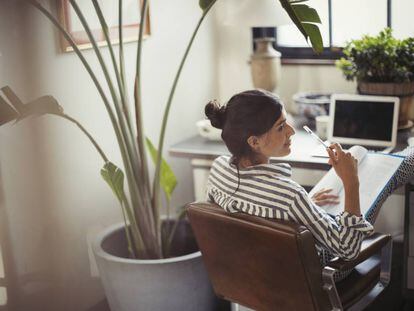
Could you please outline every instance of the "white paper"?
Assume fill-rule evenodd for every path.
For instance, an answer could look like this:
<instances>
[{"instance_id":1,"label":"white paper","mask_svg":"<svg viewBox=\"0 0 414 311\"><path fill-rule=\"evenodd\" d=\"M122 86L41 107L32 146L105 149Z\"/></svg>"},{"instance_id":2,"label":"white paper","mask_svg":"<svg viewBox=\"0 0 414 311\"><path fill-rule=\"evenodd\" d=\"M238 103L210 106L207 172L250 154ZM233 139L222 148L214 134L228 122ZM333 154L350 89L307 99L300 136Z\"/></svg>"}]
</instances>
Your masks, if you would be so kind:
<instances>
[{"instance_id":1,"label":"white paper","mask_svg":"<svg viewBox=\"0 0 414 311\"><path fill-rule=\"evenodd\" d=\"M404 158L378 153L368 153L364 147L358 146L353 146L349 151L358 161L358 172L360 187L360 204L361 212L364 216L375 201L376 199L400 165ZM333 168L328 171L328 172L312 190L308 195L312 196L318 191L324 188L333 188L332 194L338 195L340 203L339 204L323 206L322 208L326 210L329 213L334 215L338 214L344 210L345 197L342 182L336 174Z\"/></svg>"}]
</instances>

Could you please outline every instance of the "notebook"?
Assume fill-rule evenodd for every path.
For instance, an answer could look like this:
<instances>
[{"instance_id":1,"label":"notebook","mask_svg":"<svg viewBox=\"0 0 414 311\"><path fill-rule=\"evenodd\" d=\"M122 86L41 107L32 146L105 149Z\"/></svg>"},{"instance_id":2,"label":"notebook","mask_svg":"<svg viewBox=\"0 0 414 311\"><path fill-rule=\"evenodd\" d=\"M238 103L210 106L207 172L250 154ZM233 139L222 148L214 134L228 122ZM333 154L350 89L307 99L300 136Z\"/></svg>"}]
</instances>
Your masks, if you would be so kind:
<instances>
[{"instance_id":1,"label":"notebook","mask_svg":"<svg viewBox=\"0 0 414 311\"><path fill-rule=\"evenodd\" d=\"M328 128L328 141L333 142L338 142L346 148L355 145L365 146L367 149L380 150L386 150L391 151L396 145L397 137L399 106L399 97L344 94L334 94L331 98L329 114L330 118L330 125Z\"/></svg>"},{"instance_id":2,"label":"notebook","mask_svg":"<svg viewBox=\"0 0 414 311\"><path fill-rule=\"evenodd\" d=\"M368 152L366 148L359 146L354 146L348 150L358 161L358 173L360 184L360 202L361 212L364 216L368 215L370 211L374 206L378 197L388 183L403 161L405 157L396 155L389 154ZM332 167L328 172L315 186L308 195L312 196L318 191L324 188L333 188L332 194L339 195L339 204L323 206L322 208L332 215L336 215L343 211L345 199L343 186L342 182Z\"/></svg>"}]
</instances>

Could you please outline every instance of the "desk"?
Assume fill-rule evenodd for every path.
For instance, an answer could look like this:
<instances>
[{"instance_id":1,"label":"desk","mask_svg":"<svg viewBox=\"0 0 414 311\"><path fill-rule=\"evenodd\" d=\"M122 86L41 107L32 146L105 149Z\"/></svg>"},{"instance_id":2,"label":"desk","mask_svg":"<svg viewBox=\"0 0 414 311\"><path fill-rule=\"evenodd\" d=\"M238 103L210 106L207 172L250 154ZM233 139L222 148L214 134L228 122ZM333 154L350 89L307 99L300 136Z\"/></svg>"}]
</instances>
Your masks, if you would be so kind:
<instances>
[{"instance_id":1,"label":"desk","mask_svg":"<svg viewBox=\"0 0 414 311\"><path fill-rule=\"evenodd\" d=\"M170 156L183 157L190 159L193 173L194 191L195 200L200 201L205 200L205 194L206 184L212 162L217 156L229 154L227 149L223 142L215 141L210 141L199 136L195 136L178 143L170 147L169 152ZM310 135L303 131L298 131L292 138L291 154L282 158L272 158L271 162L278 162L289 163L292 168L292 179L299 183L308 190L314 186L330 168L326 158L317 158L310 155L313 150L318 147L318 143ZM403 186L391 195L384 204L378 217L375 224L375 229L380 232L385 232L395 236L399 235L403 233L404 218L404 209L405 199ZM404 136L399 147L401 148L406 141Z\"/></svg>"}]
</instances>

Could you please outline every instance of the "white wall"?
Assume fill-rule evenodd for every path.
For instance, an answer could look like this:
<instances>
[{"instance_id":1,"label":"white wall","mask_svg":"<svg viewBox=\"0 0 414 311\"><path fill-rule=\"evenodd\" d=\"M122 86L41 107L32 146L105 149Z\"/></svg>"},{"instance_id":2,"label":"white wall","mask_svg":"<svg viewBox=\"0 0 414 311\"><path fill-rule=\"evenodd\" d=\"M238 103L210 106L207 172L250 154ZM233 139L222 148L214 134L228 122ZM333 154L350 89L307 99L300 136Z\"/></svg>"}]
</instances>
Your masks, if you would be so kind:
<instances>
[{"instance_id":1,"label":"white wall","mask_svg":"<svg viewBox=\"0 0 414 311\"><path fill-rule=\"evenodd\" d=\"M252 45L251 32L248 26L222 24L225 19L226 7L224 2L218 2L216 8L216 21L218 29L218 47L217 51L219 91L219 98L222 102L226 102L231 96L238 92L254 88L251 78L249 62L250 56L252 52ZM288 111L294 110L292 103L292 95L298 92L311 91L344 92L355 93L355 83L346 81L342 76L341 72L332 65L327 66L283 65L282 68L280 85L276 91L285 103ZM234 10L226 14L235 14L238 12Z\"/></svg>"},{"instance_id":2,"label":"white wall","mask_svg":"<svg viewBox=\"0 0 414 311\"><path fill-rule=\"evenodd\" d=\"M111 192L101 179L99 171L103 163L92 145L78 129L64 120L49 116L23 122L16 125L9 124L0 128L0 182L1 241L6 259L6 274L10 280L9 295L17 298L16 310L86 310L104 298L98 278L91 276L87 239L105 226L121 220L120 210ZM0 86L10 85L25 102L47 94L53 95L70 115L76 118L92 133L111 160L120 165L120 157L105 109L89 77L74 53L60 53L57 45L58 35L49 22L37 10L12 0L1 0L0 5ZM193 27L201 13L197 1L176 0L151 0L152 35L144 43L143 75L144 122L147 135L155 142L158 137L161 116L174 75ZM166 138L166 151L169 145L196 134L195 122L202 117L203 105L217 94L214 26L211 19L207 19L195 42L176 92ZM188 160L167 157L179 180L172 206L190 201L193 197L191 173ZM136 44L127 44L126 53L128 79L132 84ZM84 54L94 67L98 68L90 49ZM46 1L44 3L54 11L56 1Z\"/></svg>"}]
</instances>

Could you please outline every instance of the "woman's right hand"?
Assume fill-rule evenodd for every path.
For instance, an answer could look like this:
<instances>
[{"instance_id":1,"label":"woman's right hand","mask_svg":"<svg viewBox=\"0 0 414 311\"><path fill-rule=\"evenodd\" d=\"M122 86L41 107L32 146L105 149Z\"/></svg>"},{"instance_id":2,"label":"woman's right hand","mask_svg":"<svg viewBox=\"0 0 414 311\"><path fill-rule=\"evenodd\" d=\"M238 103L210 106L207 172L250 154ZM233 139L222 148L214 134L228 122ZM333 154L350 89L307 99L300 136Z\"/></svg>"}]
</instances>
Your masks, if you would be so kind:
<instances>
[{"instance_id":1,"label":"woman's right hand","mask_svg":"<svg viewBox=\"0 0 414 311\"><path fill-rule=\"evenodd\" d=\"M345 185L354 185L359 183L358 174L358 161L353 157L351 153L343 151L342 147L337 143L332 143L327 150L330 159L328 163L334 167L336 173Z\"/></svg>"}]
</instances>

